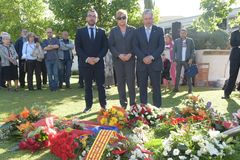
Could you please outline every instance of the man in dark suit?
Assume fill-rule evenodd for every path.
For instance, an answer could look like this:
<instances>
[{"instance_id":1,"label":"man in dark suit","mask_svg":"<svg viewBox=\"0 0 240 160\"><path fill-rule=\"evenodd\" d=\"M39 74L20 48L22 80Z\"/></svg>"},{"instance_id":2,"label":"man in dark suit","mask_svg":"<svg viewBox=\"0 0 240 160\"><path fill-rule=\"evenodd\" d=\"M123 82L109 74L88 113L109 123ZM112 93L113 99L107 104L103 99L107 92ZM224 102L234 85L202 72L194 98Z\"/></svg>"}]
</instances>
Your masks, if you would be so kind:
<instances>
[{"instance_id":1,"label":"man in dark suit","mask_svg":"<svg viewBox=\"0 0 240 160\"><path fill-rule=\"evenodd\" d=\"M104 83L105 83L104 68L104 63L103 58L106 54L108 50L108 43L106 35L104 30L96 26L97 19L98 15L96 11L92 9L88 11L86 21L87 19L87 26L83 28L77 30L75 41L75 45L76 51L80 59L80 66L82 67L84 75L85 87L85 97L86 107L83 112L85 113L91 110L92 104L93 104L92 85L93 80L95 79L96 81L98 92L99 101L102 109L106 109L106 97Z\"/></svg>"},{"instance_id":2,"label":"man in dark suit","mask_svg":"<svg viewBox=\"0 0 240 160\"><path fill-rule=\"evenodd\" d=\"M22 29L21 33L21 37L16 40L18 41L16 41L14 46L19 58L19 77L20 87L23 88L25 87L25 80L26 68L25 59L21 59L22 55L22 50L24 42L26 42L27 41L26 36L28 32L26 29Z\"/></svg>"},{"instance_id":3,"label":"man in dark suit","mask_svg":"<svg viewBox=\"0 0 240 160\"><path fill-rule=\"evenodd\" d=\"M160 87L161 79L161 72L163 67L162 62L161 55L164 50L165 42L164 43L164 38L163 29L154 25L153 24L153 14L151 10L145 10L143 14L143 20L144 26L140 27L141 28L136 29L134 41L134 52L137 57L137 75L139 80L140 96L140 101L143 105L148 103L147 93L148 79L149 76L151 81L153 94L153 105L157 107L160 107L162 103L161 96L161 91Z\"/></svg>"},{"instance_id":4,"label":"man in dark suit","mask_svg":"<svg viewBox=\"0 0 240 160\"><path fill-rule=\"evenodd\" d=\"M221 98L225 99L229 99L231 94L234 89L236 81L240 67L240 29L233 32L232 32L231 36L230 43L232 47L231 53L230 56L230 76L227 85L224 90L224 96Z\"/></svg>"},{"instance_id":5,"label":"man in dark suit","mask_svg":"<svg viewBox=\"0 0 240 160\"><path fill-rule=\"evenodd\" d=\"M194 53L195 49L195 47L194 43L192 39L187 37L187 30L185 29L181 29L180 34L180 38L176 39L174 43L173 54L173 60L177 63L176 68L176 82L174 90L174 92L178 92L179 90L179 84L182 67L184 67L185 70L187 70L192 63L195 55ZM187 77L188 88L188 93L191 94L192 92L192 81L190 77Z\"/></svg>"}]
</instances>

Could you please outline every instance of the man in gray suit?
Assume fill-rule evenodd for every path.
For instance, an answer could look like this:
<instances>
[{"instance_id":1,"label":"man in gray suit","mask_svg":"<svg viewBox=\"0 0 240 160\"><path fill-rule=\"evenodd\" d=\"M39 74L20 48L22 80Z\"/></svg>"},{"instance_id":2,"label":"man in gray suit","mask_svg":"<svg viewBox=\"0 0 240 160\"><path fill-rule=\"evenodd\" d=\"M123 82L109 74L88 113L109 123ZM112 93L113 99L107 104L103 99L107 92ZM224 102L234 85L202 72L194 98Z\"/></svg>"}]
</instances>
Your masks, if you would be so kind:
<instances>
[{"instance_id":1,"label":"man in gray suit","mask_svg":"<svg viewBox=\"0 0 240 160\"><path fill-rule=\"evenodd\" d=\"M179 92L179 84L182 67L184 67L185 70L189 68L190 64L191 65L194 58L194 53L195 47L194 43L192 39L187 37L187 30L185 29L181 29L180 34L180 38L176 39L174 43L173 54L173 58L176 63L177 63L176 68L176 82L175 87L173 91L175 92ZM187 77L187 82L189 89L188 88L188 93L191 94L192 92L192 81L190 77Z\"/></svg>"},{"instance_id":2,"label":"man in gray suit","mask_svg":"<svg viewBox=\"0 0 240 160\"><path fill-rule=\"evenodd\" d=\"M132 45L134 33L135 28L128 25L127 24L127 11L123 10L118 10L116 13L117 26L112 29L110 33L109 40L109 47L111 52L113 56L113 62L116 74L117 81L119 97L121 106L126 109L127 105L126 90L126 85L127 83L129 93L130 101L130 106L135 105L135 72L135 56L133 53L133 45Z\"/></svg>"},{"instance_id":3,"label":"man in gray suit","mask_svg":"<svg viewBox=\"0 0 240 160\"><path fill-rule=\"evenodd\" d=\"M160 107L162 103L161 98L161 91L160 86L161 76L161 72L163 67L162 62L161 55L164 50L165 42L164 43L164 38L163 29L154 25L153 24L153 14L151 10L145 10L143 14L143 22L144 26L140 27L141 28L136 29L135 33L134 42L134 53L136 54L137 58L137 73L139 81L140 97L140 101L143 105L148 103L147 93L148 94L147 90L148 82L148 77L150 77L151 82L152 86L153 96L153 105L157 107Z\"/></svg>"}]
</instances>

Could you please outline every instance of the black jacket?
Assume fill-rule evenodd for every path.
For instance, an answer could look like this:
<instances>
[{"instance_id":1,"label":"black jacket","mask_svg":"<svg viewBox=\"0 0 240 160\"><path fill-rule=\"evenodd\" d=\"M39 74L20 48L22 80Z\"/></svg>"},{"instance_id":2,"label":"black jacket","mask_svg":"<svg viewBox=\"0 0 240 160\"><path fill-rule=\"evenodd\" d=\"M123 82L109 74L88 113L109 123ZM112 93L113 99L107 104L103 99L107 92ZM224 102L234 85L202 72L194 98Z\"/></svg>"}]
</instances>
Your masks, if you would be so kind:
<instances>
[{"instance_id":1,"label":"black jacket","mask_svg":"<svg viewBox=\"0 0 240 160\"><path fill-rule=\"evenodd\" d=\"M88 33L88 29L87 27L83 27L85 28L78 29L76 34L75 41L75 48L78 56L80 60L80 66L83 67L93 67L104 68L104 65L103 56L104 58L108 50L108 41L104 30L100 28L96 27L96 35L94 41L91 40ZM86 63L86 59L89 57L99 57L100 59L100 61L98 63L93 66L91 65Z\"/></svg>"}]
</instances>

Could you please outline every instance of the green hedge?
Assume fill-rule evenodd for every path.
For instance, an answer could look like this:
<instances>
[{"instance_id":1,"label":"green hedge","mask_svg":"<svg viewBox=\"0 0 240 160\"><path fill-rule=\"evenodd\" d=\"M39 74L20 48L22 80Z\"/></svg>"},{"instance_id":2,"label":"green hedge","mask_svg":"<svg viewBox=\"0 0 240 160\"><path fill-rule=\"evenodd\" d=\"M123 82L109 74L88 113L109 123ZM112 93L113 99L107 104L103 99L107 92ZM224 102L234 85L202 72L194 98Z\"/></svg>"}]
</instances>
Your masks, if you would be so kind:
<instances>
[{"instance_id":1,"label":"green hedge","mask_svg":"<svg viewBox=\"0 0 240 160\"><path fill-rule=\"evenodd\" d=\"M218 48L222 49L226 49L229 45L229 34L224 30L220 29L211 33L212 32L199 32L195 29L193 27L189 27L188 29L187 27L188 33L188 37L194 38L193 39L195 43L195 47L197 50L204 49L218 49Z\"/></svg>"}]
</instances>

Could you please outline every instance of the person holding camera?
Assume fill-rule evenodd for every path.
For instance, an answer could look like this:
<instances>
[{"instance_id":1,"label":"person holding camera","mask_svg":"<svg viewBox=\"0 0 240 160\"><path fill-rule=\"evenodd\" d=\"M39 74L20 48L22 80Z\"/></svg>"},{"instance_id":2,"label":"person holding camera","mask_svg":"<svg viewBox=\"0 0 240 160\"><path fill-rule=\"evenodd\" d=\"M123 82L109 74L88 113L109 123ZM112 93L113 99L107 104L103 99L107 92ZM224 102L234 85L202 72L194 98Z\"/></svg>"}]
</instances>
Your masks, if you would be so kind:
<instances>
[{"instance_id":1,"label":"person holding camera","mask_svg":"<svg viewBox=\"0 0 240 160\"><path fill-rule=\"evenodd\" d=\"M18 55L14 47L11 43L11 38L9 34L5 32L3 33L2 34L2 40L3 44L0 44L0 52L2 71L3 79L7 81L8 90L11 91L12 91L12 87L11 82L13 79L15 86L14 91L18 91L18 68L17 70L18 64L18 60L17 62Z\"/></svg>"}]
</instances>

